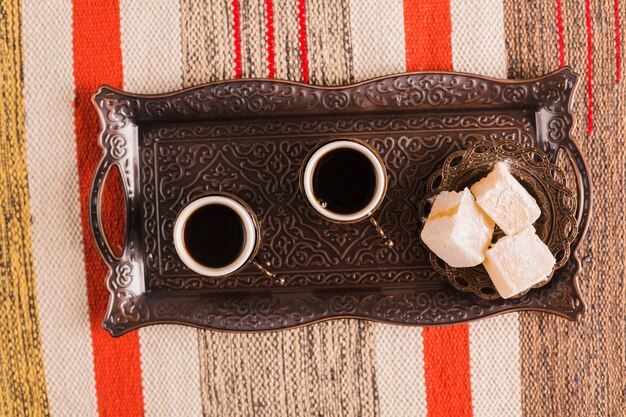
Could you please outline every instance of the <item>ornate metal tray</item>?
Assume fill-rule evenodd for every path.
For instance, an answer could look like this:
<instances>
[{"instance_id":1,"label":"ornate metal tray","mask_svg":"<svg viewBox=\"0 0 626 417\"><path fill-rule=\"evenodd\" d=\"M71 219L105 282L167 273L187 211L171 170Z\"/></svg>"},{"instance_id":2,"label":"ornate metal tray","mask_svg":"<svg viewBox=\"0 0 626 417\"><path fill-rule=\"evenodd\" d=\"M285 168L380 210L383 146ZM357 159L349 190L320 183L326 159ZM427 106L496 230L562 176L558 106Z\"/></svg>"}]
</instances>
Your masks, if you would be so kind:
<instances>
[{"instance_id":1,"label":"ornate metal tray","mask_svg":"<svg viewBox=\"0 0 626 417\"><path fill-rule=\"evenodd\" d=\"M219 330L254 331L286 328L337 317L355 317L402 324L437 325L463 322L513 310L542 310L574 320L584 309L576 279L580 264L576 249L584 235L591 212L591 181L584 161L570 134L574 121L569 106L578 78L568 67L539 78L525 81L497 80L465 74L444 72L394 75L344 87L320 87L275 80L240 80L214 83L164 95L135 95L104 86L92 97L102 122L100 141L104 154L95 175L90 200L90 220L95 241L110 271L106 281L111 298L103 326L114 336L151 324L178 323ZM458 291L430 265L428 252L418 239L421 222L418 205L427 192L427 180L451 153L464 149L477 141L511 139L545 150L553 162L563 154L575 181L570 182L576 197L577 234L571 245L572 255L547 285L516 299L484 300L471 293ZM384 159L389 175L388 192L376 218L396 244L391 250L380 243L377 233L366 223L343 225L324 221L306 205L298 189L298 174L302 160L314 146L331 138L351 136L368 142ZM286 279L283 285L251 268L228 278L203 277L190 272L177 257L172 240L173 221L184 204L199 194L218 190L232 193L247 201L262 222L262 244L258 254ZM105 238L100 217L101 188L113 166L119 167L125 193L127 219L124 251L120 257L115 256Z\"/></svg>"}]
</instances>

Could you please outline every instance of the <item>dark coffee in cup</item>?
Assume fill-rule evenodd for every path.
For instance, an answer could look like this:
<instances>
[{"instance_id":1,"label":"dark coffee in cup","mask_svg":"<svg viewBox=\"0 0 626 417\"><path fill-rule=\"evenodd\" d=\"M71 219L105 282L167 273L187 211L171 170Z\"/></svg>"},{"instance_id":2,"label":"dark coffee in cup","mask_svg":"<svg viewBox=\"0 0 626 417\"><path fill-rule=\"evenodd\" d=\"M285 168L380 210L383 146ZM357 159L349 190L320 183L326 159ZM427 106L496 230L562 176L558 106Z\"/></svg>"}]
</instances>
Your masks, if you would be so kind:
<instances>
[{"instance_id":1,"label":"dark coffee in cup","mask_svg":"<svg viewBox=\"0 0 626 417\"><path fill-rule=\"evenodd\" d=\"M226 276L239 270L252 261L258 248L258 222L251 210L244 202L232 195L224 193L214 193L197 199L186 205L179 214L174 225L174 242L177 253L185 265L194 272L207 276Z\"/></svg>"},{"instance_id":2,"label":"dark coffee in cup","mask_svg":"<svg viewBox=\"0 0 626 417\"><path fill-rule=\"evenodd\" d=\"M316 211L330 220L338 222L353 222L362 220L370 216L378 207L384 197L387 182L386 171L382 160L375 150L364 143L348 139L342 139L329 142L312 150L305 160L300 175L300 184L303 194Z\"/></svg>"},{"instance_id":3,"label":"dark coffee in cup","mask_svg":"<svg viewBox=\"0 0 626 417\"><path fill-rule=\"evenodd\" d=\"M173 238L176 251L179 257L186 267L199 274L212 277L224 277L242 270L247 264L252 264L264 274L282 286L286 281L284 277L274 274L269 268L269 262L263 262L256 257L260 242L259 222L249 206L244 202L232 194L221 192L215 192L204 196L190 202L180 212L174 223Z\"/></svg>"},{"instance_id":4,"label":"dark coffee in cup","mask_svg":"<svg viewBox=\"0 0 626 417\"><path fill-rule=\"evenodd\" d=\"M372 201L376 188L376 173L371 161L363 153L351 148L338 148L324 154L318 162L313 173L313 193L320 205L333 212L341 214L348 214L358 212L364 208Z\"/></svg>"},{"instance_id":5,"label":"dark coffee in cup","mask_svg":"<svg viewBox=\"0 0 626 417\"><path fill-rule=\"evenodd\" d=\"M368 219L387 247L392 248L394 243L386 234L374 218L373 213L381 204L387 189L387 176L385 167L382 159L374 149L365 143L350 138L334 140L317 147L311 151L304 160L300 173L300 188L306 200L313 209L330 221L341 223L353 223Z\"/></svg>"},{"instance_id":6,"label":"dark coffee in cup","mask_svg":"<svg viewBox=\"0 0 626 417\"><path fill-rule=\"evenodd\" d=\"M244 227L239 215L232 208L219 204L212 204L197 208L188 218L184 228L184 241L186 249L196 262L210 268L219 268L229 265L238 257L242 250L244 242Z\"/></svg>"}]
</instances>

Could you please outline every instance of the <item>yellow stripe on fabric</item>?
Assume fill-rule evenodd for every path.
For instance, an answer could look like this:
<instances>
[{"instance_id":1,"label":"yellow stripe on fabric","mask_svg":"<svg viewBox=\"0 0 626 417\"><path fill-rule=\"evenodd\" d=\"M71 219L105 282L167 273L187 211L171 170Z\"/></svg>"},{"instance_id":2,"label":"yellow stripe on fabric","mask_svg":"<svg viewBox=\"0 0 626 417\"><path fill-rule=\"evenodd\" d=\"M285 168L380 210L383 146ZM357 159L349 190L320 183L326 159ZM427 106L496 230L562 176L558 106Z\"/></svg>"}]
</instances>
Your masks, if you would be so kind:
<instances>
[{"instance_id":1,"label":"yellow stripe on fabric","mask_svg":"<svg viewBox=\"0 0 626 417\"><path fill-rule=\"evenodd\" d=\"M30 201L32 249L36 279L37 305L50 413L55 417L97 417L97 407L94 364L87 295L83 237L80 216L79 185L75 135L73 58L72 51L72 4L66 0L24 0L22 9L25 130Z\"/></svg>"},{"instance_id":2,"label":"yellow stripe on fabric","mask_svg":"<svg viewBox=\"0 0 626 417\"><path fill-rule=\"evenodd\" d=\"M49 411L43 365L40 335L35 295L35 282L31 251L30 218L25 148L24 113L22 90L21 2L10 0L0 0L0 63L2 74L0 105L0 401L0 415L16 417L49 415Z\"/></svg>"}]
</instances>

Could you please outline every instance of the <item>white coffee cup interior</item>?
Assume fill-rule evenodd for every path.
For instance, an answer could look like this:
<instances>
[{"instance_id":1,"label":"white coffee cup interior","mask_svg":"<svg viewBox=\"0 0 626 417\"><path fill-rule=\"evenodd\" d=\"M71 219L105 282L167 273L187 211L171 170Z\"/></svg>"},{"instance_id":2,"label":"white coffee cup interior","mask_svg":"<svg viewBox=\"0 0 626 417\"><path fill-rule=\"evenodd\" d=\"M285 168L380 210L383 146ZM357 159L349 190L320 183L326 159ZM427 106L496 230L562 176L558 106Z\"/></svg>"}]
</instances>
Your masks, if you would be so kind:
<instances>
[{"instance_id":1,"label":"white coffee cup interior","mask_svg":"<svg viewBox=\"0 0 626 417\"><path fill-rule=\"evenodd\" d=\"M174 242L176 251L180 258L186 266L195 272L202 275L215 277L227 275L238 270L251 259L256 245L256 229L254 220L248 210L240 203L234 199L221 195L210 195L195 200L187 205L179 214L175 222L174 229ZM190 254L185 245L184 233L186 224L190 216L197 210L202 207L215 204L225 206L233 210L239 217L243 225L244 239L241 250L237 258L227 265L219 268L211 268L196 261Z\"/></svg>"},{"instance_id":2,"label":"white coffee cup interior","mask_svg":"<svg viewBox=\"0 0 626 417\"><path fill-rule=\"evenodd\" d=\"M304 169L303 176L303 185L305 196L315 210L325 217L329 219L341 222L349 222L359 220L371 214L376 208L384 195L386 184L386 174L381 162L375 154L366 146L357 142L349 140L337 140L324 145L317 149L308 160ZM321 205L315 196L313 190L313 179L315 170L321 158L328 153L340 149L351 149L359 152L369 159L374 169L376 181L374 193L372 198L365 207L353 213L344 214L334 212Z\"/></svg>"}]
</instances>

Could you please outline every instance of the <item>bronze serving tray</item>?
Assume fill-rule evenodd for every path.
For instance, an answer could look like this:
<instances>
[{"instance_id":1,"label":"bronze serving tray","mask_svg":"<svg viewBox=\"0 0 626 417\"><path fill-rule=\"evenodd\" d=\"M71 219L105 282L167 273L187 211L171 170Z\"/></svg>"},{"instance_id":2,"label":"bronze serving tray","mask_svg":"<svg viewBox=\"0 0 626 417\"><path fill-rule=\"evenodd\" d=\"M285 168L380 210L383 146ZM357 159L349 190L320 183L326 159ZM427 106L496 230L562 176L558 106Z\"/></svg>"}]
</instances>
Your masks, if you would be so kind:
<instances>
[{"instance_id":1,"label":"bronze serving tray","mask_svg":"<svg viewBox=\"0 0 626 417\"><path fill-rule=\"evenodd\" d=\"M542 310L574 320L584 311L576 276L581 266L576 250L585 233L591 212L591 180L584 161L570 134L574 121L569 107L578 77L567 67L537 79L521 81L491 79L467 74L444 72L398 74L344 87L319 87L285 81L263 80L239 80L213 83L165 95L135 95L104 86L93 96L103 126L100 141L104 154L95 175L90 200L90 219L95 241L110 271L106 281L111 298L103 326L114 336L151 324L178 323L219 330L254 331L286 328L338 317L355 317L402 324L437 325L463 322L514 310ZM544 150L554 163L563 151L575 180L577 234L571 245L572 255L544 287L532 290L520 298L485 300L471 293L458 291L429 264L429 253L420 241L421 221L418 206L427 191L427 181L449 155L479 141L495 141L509 138ZM375 217L396 244L391 250L382 244L378 235L367 222L346 225L326 222L305 203L297 185L301 162L316 145L337 137L357 137L374 147L385 161L389 178L387 195ZM250 267L228 278L203 277L189 271L177 257L172 240L173 221L189 200L212 190L236 194L250 205L262 223L262 243L258 255L286 280L283 285ZM113 166L119 167L125 192L127 219L124 251L119 258L114 255L104 235L100 215L101 188Z\"/></svg>"}]
</instances>

